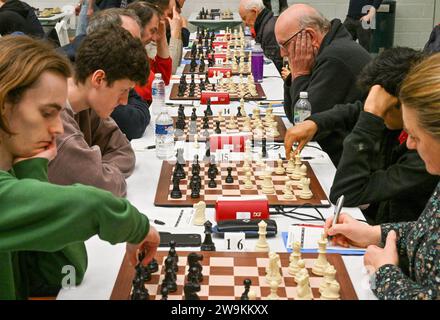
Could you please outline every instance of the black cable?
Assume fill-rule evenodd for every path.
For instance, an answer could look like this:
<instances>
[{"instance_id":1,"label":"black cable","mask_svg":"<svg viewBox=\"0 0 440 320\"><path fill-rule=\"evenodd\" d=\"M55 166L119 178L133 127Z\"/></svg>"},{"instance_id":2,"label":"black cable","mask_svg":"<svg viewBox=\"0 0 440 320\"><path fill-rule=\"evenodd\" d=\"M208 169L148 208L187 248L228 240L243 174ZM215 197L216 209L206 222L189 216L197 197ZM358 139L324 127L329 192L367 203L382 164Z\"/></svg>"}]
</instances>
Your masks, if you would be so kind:
<instances>
[{"instance_id":1,"label":"black cable","mask_svg":"<svg viewBox=\"0 0 440 320\"><path fill-rule=\"evenodd\" d=\"M305 204L298 206L291 210L287 211L286 211L284 206L276 206L273 208L277 211L275 212L269 212L272 214L279 214L290 218L295 219L302 221L320 221L325 222L325 220L321 212L315 207L312 208L318 212L319 216L319 217L314 216L309 214L298 212L295 211L298 209L303 208L310 204L309 203L305 203ZM309 219L299 218L301 217L307 217L311 219ZM294 216L291 215L296 215Z\"/></svg>"}]
</instances>

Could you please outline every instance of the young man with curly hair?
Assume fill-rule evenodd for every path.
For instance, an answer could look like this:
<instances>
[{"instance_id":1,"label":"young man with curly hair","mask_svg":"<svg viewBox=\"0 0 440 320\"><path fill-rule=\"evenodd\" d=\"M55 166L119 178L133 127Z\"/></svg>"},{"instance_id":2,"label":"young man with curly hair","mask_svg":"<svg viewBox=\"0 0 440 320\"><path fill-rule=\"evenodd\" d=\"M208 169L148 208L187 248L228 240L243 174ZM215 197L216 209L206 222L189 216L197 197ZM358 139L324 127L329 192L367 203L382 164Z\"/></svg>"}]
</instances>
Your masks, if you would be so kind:
<instances>
[{"instance_id":1,"label":"young man with curly hair","mask_svg":"<svg viewBox=\"0 0 440 320\"><path fill-rule=\"evenodd\" d=\"M57 137L58 156L49 164L49 181L56 184L67 185L78 183L95 186L112 192L115 196L124 196L126 192L126 184L125 180L134 170L135 156L130 144L115 122L110 116L116 106L127 104L129 91L137 84L145 84L149 72L148 59L144 48L140 40L135 38L126 30L120 27L101 29L92 33L85 38L78 49L74 69L74 77L69 79L67 107L63 111L62 116L65 132Z\"/></svg>"}]
</instances>

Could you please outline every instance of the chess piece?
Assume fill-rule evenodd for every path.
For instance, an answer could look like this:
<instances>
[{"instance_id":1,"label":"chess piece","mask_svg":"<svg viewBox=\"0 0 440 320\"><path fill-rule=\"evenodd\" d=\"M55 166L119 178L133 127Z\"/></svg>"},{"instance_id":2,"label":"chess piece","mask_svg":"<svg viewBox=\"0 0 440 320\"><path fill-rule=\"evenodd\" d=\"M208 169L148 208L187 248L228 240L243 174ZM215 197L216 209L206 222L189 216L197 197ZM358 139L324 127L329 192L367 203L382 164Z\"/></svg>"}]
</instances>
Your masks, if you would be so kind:
<instances>
[{"instance_id":1,"label":"chess piece","mask_svg":"<svg viewBox=\"0 0 440 320\"><path fill-rule=\"evenodd\" d=\"M203 260L203 255L193 252L187 255L187 261L189 268L190 269L195 268L197 271L196 276L197 274L197 282L199 283L203 281L203 276L202 272L203 268L200 262L201 261Z\"/></svg>"},{"instance_id":2,"label":"chess piece","mask_svg":"<svg viewBox=\"0 0 440 320\"><path fill-rule=\"evenodd\" d=\"M277 293L279 285L280 284L276 281L271 281L270 284L270 292L271 292L267 298L269 300L278 300L279 298L279 297Z\"/></svg>"},{"instance_id":3,"label":"chess piece","mask_svg":"<svg viewBox=\"0 0 440 320\"><path fill-rule=\"evenodd\" d=\"M266 194L274 194L275 192L274 186L272 181L272 177L270 172L266 171L263 177L262 190L263 193Z\"/></svg>"},{"instance_id":4,"label":"chess piece","mask_svg":"<svg viewBox=\"0 0 440 320\"><path fill-rule=\"evenodd\" d=\"M309 279L309 275L304 273L303 273L298 277L297 295L296 299L301 300L312 300L313 298L312 290L311 289Z\"/></svg>"},{"instance_id":5,"label":"chess piece","mask_svg":"<svg viewBox=\"0 0 440 320\"><path fill-rule=\"evenodd\" d=\"M234 181L233 177L232 176L232 167L228 167L227 170L228 174L226 178L225 177L225 182L228 183L233 183Z\"/></svg>"},{"instance_id":6,"label":"chess piece","mask_svg":"<svg viewBox=\"0 0 440 320\"><path fill-rule=\"evenodd\" d=\"M253 187L253 185L251 179L251 172L249 171L248 170L245 174L244 188L247 189L252 189Z\"/></svg>"},{"instance_id":7,"label":"chess piece","mask_svg":"<svg viewBox=\"0 0 440 320\"><path fill-rule=\"evenodd\" d=\"M184 285L184 300L200 300L200 299L197 294L200 290L201 289L200 284L191 282L189 282Z\"/></svg>"},{"instance_id":8,"label":"chess piece","mask_svg":"<svg viewBox=\"0 0 440 320\"><path fill-rule=\"evenodd\" d=\"M150 272L150 273L154 273L158 271L159 267L158 266L157 260L156 259L152 259L152 261L148 264L148 268Z\"/></svg>"},{"instance_id":9,"label":"chess piece","mask_svg":"<svg viewBox=\"0 0 440 320\"><path fill-rule=\"evenodd\" d=\"M282 277L280 271L280 264L279 266L280 259L279 255L274 252L270 252L269 255L269 264L267 269L266 280L269 284L273 281L275 281L279 284L281 284L281 281Z\"/></svg>"},{"instance_id":10,"label":"chess piece","mask_svg":"<svg viewBox=\"0 0 440 320\"><path fill-rule=\"evenodd\" d=\"M292 174L294 172L295 168L295 166L293 158L293 153L291 153L291 156L289 160L288 159L288 163L287 166L286 171L288 174Z\"/></svg>"},{"instance_id":11,"label":"chess piece","mask_svg":"<svg viewBox=\"0 0 440 320\"><path fill-rule=\"evenodd\" d=\"M299 193L299 197L302 199L311 199L313 196L313 194L310 189L310 178L303 178L300 180L301 190Z\"/></svg>"},{"instance_id":12,"label":"chess piece","mask_svg":"<svg viewBox=\"0 0 440 320\"><path fill-rule=\"evenodd\" d=\"M325 237L324 232L321 236L321 238L318 242L318 257L315 261L315 263L312 269L312 272L317 275L322 276L323 276L325 270L329 264L326 257L326 249L328 242L327 238Z\"/></svg>"},{"instance_id":13,"label":"chess piece","mask_svg":"<svg viewBox=\"0 0 440 320\"><path fill-rule=\"evenodd\" d=\"M303 259L299 259L297 265L298 270L296 274L294 275L294 279L297 284L300 281L298 280L301 274L308 274L308 272L305 266L305 261Z\"/></svg>"},{"instance_id":14,"label":"chess piece","mask_svg":"<svg viewBox=\"0 0 440 320\"><path fill-rule=\"evenodd\" d=\"M321 294L321 299L324 300L339 300L340 296L339 292L340 290L340 286L338 282L336 281L335 277L336 273L336 269L331 265L329 264L325 270L324 275L324 279L321 285L319 290Z\"/></svg>"},{"instance_id":15,"label":"chess piece","mask_svg":"<svg viewBox=\"0 0 440 320\"><path fill-rule=\"evenodd\" d=\"M266 138L262 138L262 156L263 158L267 158L267 149L266 145L267 141L266 143Z\"/></svg>"},{"instance_id":16,"label":"chess piece","mask_svg":"<svg viewBox=\"0 0 440 320\"><path fill-rule=\"evenodd\" d=\"M266 232L267 224L264 220L260 220L262 221L258 224L259 228L258 235L259 233L259 238L256 244L255 251L260 252L269 252L269 246L266 238L267 230Z\"/></svg>"},{"instance_id":17,"label":"chess piece","mask_svg":"<svg viewBox=\"0 0 440 320\"><path fill-rule=\"evenodd\" d=\"M294 196L292 190L292 186L293 182L291 180L287 180L289 181L286 181L285 186L283 190L283 199L288 200L290 200L294 198Z\"/></svg>"},{"instance_id":18,"label":"chess piece","mask_svg":"<svg viewBox=\"0 0 440 320\"><path fill-rule=\"evenodd\" d=\"M198 134L195 134L194 137L194 143L193 145L194 149L199 149L200 147L200 145L198 141Z\"/></svg>"},{"instance_id":19,"label":"chess piece","mask_svg":"<svg viewBox=\"0 0 440 320\"><path fill-rule=\"evenodd\" d=\"M292 252L289 258L290 263L289 264L288 272L289 274L294 276L298 273L301 268L298 265L298 263L301 259L301 245L299 241L293 243L292 248Z\"/></svg>"},{"instance_id":20,"label":"chess piece","mask_svg":"<svg viewBox=\"0 0 440 320\"><path fill-rule=\"evenodd\" d=\"M176 178L173 178L173 188L170 195L172 199L178 199L182 198L182 193L180 189L180 180L178 177L174 177Z\"/></svg>"},{"instance_id":21,"label":"chess piece","mask_svg":"<svg viewBox=\"0 0 440 320\"><path fill-rule=\"evenodd\" d=\"M249 300L249 296L248 296L250 289L251 284L251 280L249 279L245 279L243 282L245 289L246 290L242 293L241 298L241 300Z\"/></svg>"},{"instance_id":22,"label":"chess piece","mask_svg":"<svg viewBox=\"0 0 440 320\"><path fill-rule=\"evenodd\" d=\"M207 104L206 115L209 116L213 116L213 112L211 108L211 99L209 99L207 100Z\"/></svg>"},{"instance_id":23,"label":"chess piece","mask_svg":"<svg viewBox=\"0 0 440 320\"><path fill-rule=\"evenodd\" d=\"M248 300L256 300L256 292L253 290L249 290L248 295Z\"/></svg>"},{"instance_id":24,"label":"chess piece","mask_svg":"<svg viewBox=\"0 0 440 320\"><path fill-rule=\"evenodd\" d=\"M168 300L168 294L169 292L167 287L165 286L164 285L161 289L161 300Z\"/></svg>"},{"instance_id":25,"label":"chess piece","mask_svg":"<svg viewBox=\"0 0 440 320\"><path fill-rule=\"evenodd\" d=\"M214 123L216 123L216 127L214 131L216 134L221 134L220 123L220 121L218 120Z\"/></svg>"},{"instance_id":26,"label":"chess piece","mask_svg":"<svg viewBox=\"0 0 440 320\"><path fill-rule=\"evenodd\" d=\"M201 246L201 251L214 251L216 250L215 245L212 240L212 224L208 219L204 224L205 229L204 234L205 232L205 238Z\"/></svg>"},{"instance_id":27,"label":"chess piece","mask_svg":"<svg viewBox=\"0 0 440 320\"><path fill-rule=\"evenodd\" d=\"M283 166L283 161L282 159L278 159L277 162L277 167L275 171L276 174L281 175L285 173L285 170Z\"/></svg>"},{"instance_id":28,"label":"chess piece","mask_svg":"<svg viewBox=\"0 0 440 320\"><path fill-rule=\"evenodd\" d=\"M193 207L195 211L193 219L193 225L200 226L204 225L205 221L206 223L206 218L205 214L206 204L204 201L201 201L193 205Z\"/></svg>"}]
</instances>

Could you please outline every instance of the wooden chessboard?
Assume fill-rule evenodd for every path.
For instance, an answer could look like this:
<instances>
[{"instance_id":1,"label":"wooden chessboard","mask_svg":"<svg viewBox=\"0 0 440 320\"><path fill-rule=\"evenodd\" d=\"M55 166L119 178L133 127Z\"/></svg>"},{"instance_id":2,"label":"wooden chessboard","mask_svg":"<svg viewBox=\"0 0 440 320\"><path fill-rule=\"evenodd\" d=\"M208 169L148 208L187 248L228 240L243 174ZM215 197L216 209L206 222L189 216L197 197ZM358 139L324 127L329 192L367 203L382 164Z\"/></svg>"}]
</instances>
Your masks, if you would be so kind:
<instances>
[{"instance_id":1,"label":"wooden chessboard","mask_svg":"<svg viewBox=\"0 0 440 320\"><path fill-rule=\"evenodd\" d=\"M178 96L179 88L179 84L173 84L171 90L169 100L200 100L201 96L201 92L198 83L195 88L194 96L189 96L189 82L183 96L181 97ZM240 97L238 93L238 83L236 83L234 89L230 92L228 84L218 84L213 87L213 84L206 85L206 90L209 91L221 92L225 92L229 93L230 99L232 101L239 101ZM254 101L261 100L267 100L266 95L260 83L255 83L257 95L255 96L251 96L245 83L243 87L244 89L244 100L248 101L250 100Z\"/></svg>"},{"instance_id":2,"label":"wooden chessboard","mask_svg":"<svg viewBox=\"0 0 440 320\"><path fill-rule=\"evenodd\" d=\"M184 68L182 72L184 74L205 74L208 70L208 64L206 64L204 70L202 71L199 70L199 64L195 67L194 71L189 71L191 70L191 66L187 64ZM238 75L242 74L245 76L249 75L251 72L250 67L249 69L248 64L245 64L244 68L242 73L240 73L240 69L238 68L232 68L232 75ZM233 65L216 65L213 67L225 67L229 68Z\"/></svg>"},{"instance_id":3,"label":"wooden chessboard","mask_svg":"<svg viewBox=\"0 0 440 320\"><path fill-rule=\"evenodd\" d=\"M243 280L248 279L252 281L251 288L256 294L257 300L264 300L270 293L270 288L265 277L265 270L269 262L268 254L263 252L205 252L198 252L203 255L202 266L203 279L201 283L201 289L198 295L201 300L239 300L244 290ZM115 300L126 300L130 298L135 270L128 262L127 256L125 256L119 271L110 299ZM340 294L341 300L358 300L357 296L341 256L337 254L327 254L327 261L336 268L336 279L340 285ZM289 253L278 253L280 257L282 276L282 280L277 293L281 300L295 300L297 295L297 286L293 276L288 273ZM156 256L159 266L158 272L152 274L151 280L145 283L150 295L150 300L161 300L160 285L164 277L164 261L167 256L168 251L159 251ZM180 251L179 256L177 278L177 291L168 295L169 300L184 300L183 287L186 281L187 267L187 256L190 252ZM303 253L302 257L308 270L314 300L320 298L319 288L324 277L314 275L311 270L318 254Z\"/></svg>"},{"instance_id":4,"label":"wooden chessboard","mask_svg":"<svg viewBox=\"0 0 440 320\"><path fill-rule=\"evenodd\" d=\"M184 56L183 59L186 60L192 60L191 51L187 51ZM245 51L244 54L245 52L244 58L245 62L248 62L250 57L251 53L250 51ZM207 55L206 50L207 49L203 50L203 56L206 57ZM220 53L226 54L226 50L224 50ZM199 56L198 53L197 56ZM231 60L230 58L229 60ZM206 63L207 65L207 62Z\"/></svg>"},{"instance_id":5,"label":"wooden chessboard","mask_svg":"<svg viewBox=\"0 0 440 320\"><path fill-rule=\"evenodd\" d=\"M228 129L227 126L230 116L224 116L224 121L220 121L220 125L221 133L224 134L242 133L243 131L244 117L234 117L237 124L237 129ZM278 116L274 116L274 119L278 124L277 128L280 136L274 137L269 137L264 134L262 137L266 137L269 141L283 142L286 131L285 125L282 119ZM187 116L185 129L184 130L183 135L177 136L176 135L175 140L194 141L194 136L189 134L190 118L191 117ZM197 124L198 140L202 142L206 141L206 137L202 135L205 130L206 129L202 129L203 125L203 117L197 117ZM216 126L215 121L218 120L218 117L209 116L209 127L208 131L210 135L215 134L215 130ZM173 117L174 127L176 127L177 117ZM264 119L264 116L260 116L261 119Z\"/></svg>"},{"instance_id":6,"label":"wooden chessboard","mask_svg":"<svg viewBox=\"0 0 440 320\"><path fill-rule=\"evenodd\" d=\"M186 175L186 179L180 180L180 189L182 193L182 198L178 199L171 198L171 192L173 188L172 177L175 166L175 162L167 161L163 161L155 198L154 205L168 207L191 207L196 203L200 201L204 201L208 207L214 207L217 199L222 196L234 196L232 197L264 195L262 191L262 186L263 180L259 178L264 171L264 168L259 168L254 161L250 163L252 176L251 179L254 186L252 189L245 189L244 184L245 176L243 168L244 162L240 161L226 163L226 162L217 163L217 168L219 172L216 179L217 188L208 188L209 179L208 174L209 162L199 161L200 167L201 186L200 197L195 199L191 198L191 188L188 186L191 178L191 166L192 162L186 162L184 168ZM307 161L303 161L307 168L307 177L310 178L310 189L313 194L311 199L305 200L299 198L300 184L295 182L293 188L294 198L289 200L283 199L283 190L285 183L286 174L279 175L272 171L272 177L275 193L266 195L270 206L274 206L278 205L285 206L326 207L330 207L330 203L310 165ZM227 170L228 166L232 168L233 183L226 183L225 179L228 174ZM271 167L276 167L277 163L272 161ZM286 168L288 161L283 161L283 166Z\"/></svg>"}]
</instances>

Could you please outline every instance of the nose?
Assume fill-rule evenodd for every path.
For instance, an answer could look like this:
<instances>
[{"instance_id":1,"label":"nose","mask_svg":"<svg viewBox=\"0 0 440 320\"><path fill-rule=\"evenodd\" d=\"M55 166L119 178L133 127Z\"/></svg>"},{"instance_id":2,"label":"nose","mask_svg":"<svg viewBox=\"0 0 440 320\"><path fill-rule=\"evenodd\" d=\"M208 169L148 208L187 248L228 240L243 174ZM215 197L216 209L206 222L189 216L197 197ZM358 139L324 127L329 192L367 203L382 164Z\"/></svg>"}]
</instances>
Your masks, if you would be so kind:
<instances>
[{"instance_id":1,"label":"nose","mask_svg":"<svg viewBox=\"0 0 440 320\"><path fill-rule=\"evenodd\" d=\"M54 123L50 126L50 130L49 128L51 134L56 136L64 133L64 129L63 122L61 118L60 114L59 114L54 121Z\"/></svg>"},{"instance_id":2,"label":"nose","mask_svg":"<svg viewBox=\"0 0 440 320\"><path fill-rule=\"evenodd\" d=\"M407 148L411 150L412 150L416 149L416 144L414 140L411 136L408 136L406 143L407 144Z\"/></svg>"},{"instance_id":3,"label":"nose","mask_svg":"<svg viewBox=\"0 0 440 320\"><path fill-rule=\"evenodd\" d=\"M118 102L118 104L123 105L127 105L128 103L128 98L129 92L128 92L124 94L120 97L120 98Z\"/></svg>"}]
</instances>

